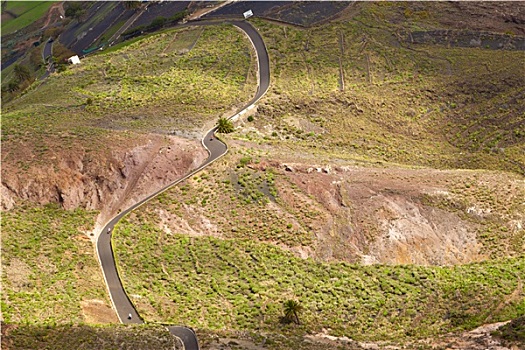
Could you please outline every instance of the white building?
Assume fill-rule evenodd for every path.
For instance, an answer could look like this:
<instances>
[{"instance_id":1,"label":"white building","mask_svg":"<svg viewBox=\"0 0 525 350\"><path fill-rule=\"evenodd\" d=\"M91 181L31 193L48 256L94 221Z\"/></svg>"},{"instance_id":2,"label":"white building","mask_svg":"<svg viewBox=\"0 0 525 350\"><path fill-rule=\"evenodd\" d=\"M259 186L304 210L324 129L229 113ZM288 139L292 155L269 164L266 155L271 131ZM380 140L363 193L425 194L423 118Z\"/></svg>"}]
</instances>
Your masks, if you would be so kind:
<instances>
[{"instance_id":1,"label":"white building","mask_svg":"<svg viewBox=\"0 0 525 350\"><path fill-rule=\"evenodd\" d=\"M245 19L249 18L249 17L253 16L253 14L252 10L249 10L243 13Z\"/></svg>"},{"instance_id":2,"label":"white building","mask_svg":"<svg viewBox=\"0 0 525 350\"><path fill-rule=\"evenodd\" d=\"M80 59L79 59L78 55L74 55L76 56L73 56L68 59L68 63L73 64L78 64L80 63Z\"/></svg>"}]
</instances>

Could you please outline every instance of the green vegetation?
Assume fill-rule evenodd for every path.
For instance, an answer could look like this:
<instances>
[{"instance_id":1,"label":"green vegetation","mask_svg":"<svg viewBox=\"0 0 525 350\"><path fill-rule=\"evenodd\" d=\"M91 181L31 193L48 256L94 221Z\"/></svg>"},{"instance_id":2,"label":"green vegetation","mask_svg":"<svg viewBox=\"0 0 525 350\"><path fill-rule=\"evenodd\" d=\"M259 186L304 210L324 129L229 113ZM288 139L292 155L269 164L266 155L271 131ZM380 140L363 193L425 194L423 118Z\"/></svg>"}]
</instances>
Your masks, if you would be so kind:
<instances>
[{"instance_id":1,"label":"green vegetation","mask_svg":"<svg viewBox=\"0 0 525 350\"><path fill-rule=\"evenodd\" d=\"M168 24L175 24L182 19L188 14L187 11L183 11L175 13L172 17L167 18L161 16L154 19L151 23L147 25L143 25L126 30L122 34L123 37L131 37L142 34L144 32L150 32L158 30L164 27Z\"/></svg>"},{"instance_id":2,"label":"green vegetation","mask_svg":"<svg viewBox=\"0 0 525 350\"><path fill-rule=\"evenodd\" d=\"M130 147L143 138L141 134L153 131L169 133L173 130L198 130L202 124L235 105L244 103L254 92L253 83L255 79L249 41L229 25L212 28L186 28L153 35L126 46L118 51L84 59L81 65L73 67L62 73L52 75L41 85L36 83L16 100L2 105L2 122L3 170L26 176L41 167L53 166L59 172L62 156L56 157L58 149L80 154L82 161L91 164L111 156L112 146ZM100 301L105 308L110 304L93 248L85 233L93 227L95 213L82 210L66 211L54 205L41 206L25 203L3 214L3 262L4 266L2 312L5 321L11 323L42 323L47 324L69 322L79 323L90 319L81 305L84 301Z\"/></svg>"},{"instance_id":3,"label":"green vegetation","mask_svg":"<svg viewBox=\"0 0 525 350\"><path fill-rule=\"evenodd\" d=\"M19 17L4 20L3 18L1 27L3 36L25 27L33 23L42 17L55 2L56 1L7 1L6 9L18 16Z\"/></svg>"},{"instance_id":4,"label":"green vegetation","mask_svg":"<svg viewBox=\"0 0 525 350\"><path fill-rule=\"evenodd\" d=\"M67 7L65 11L65 16L67 17L71 17L78 20L85 14L85 10L82 5L82 4L74 2L72 2L67 4Z\"/></svg>"},{"instance_id":5,"label":"green vegetation","mask_svg":"<svg viewBox=\"0 0 525 350\"><path fill-rule=\"evenodd\" d=\"M322 197L312 197L293 182L293 174L269 164L273 161L266 151L243 148L233 145L229 134L223 136L231 149L223 160L212 165L195 177L172 189L142 208L143 215L153 222L160 223L165 215L171 219L163 222L173 229L177 228L176 222L186 221L191 228L187 231L208 232L208 228L193 217L201 216L224 237L250 239L292 247L310 247L316 251L320 248L318 237L329 230L331 235L345 234L347 228L354 230L364 229L369 231L368 242L374 241L376 235L386 231L381 225L381 214L372 215L369 226L359 223L342 208L340 213L328 214ZM399 187L400 195L431 210L439 209L458 215L476 235L476 239L480 246L480 256L495 258L521 255L525 242L525 230L519 226L523 219L525 189L520 175L483 171L444 172L438 179L426 171L413 170L389 176L387 187L380 191L385 195ZM438 191L423 190L417 197L403 189L403 183L422 183L442 190ZM345 259L359 259L355 255L348 253L344 238L330 250L334 257ZM358 189L352 178L344 176L340 186L351 191ZM361 205L348 198L343 198L348 208ZM308 181L307 175L303 174L299 178ZM365 249L367 242L360 242L360 246ZM328 192L334 187L326 187Z\"/></svg>"},{"instance_id":6,"label":"green vegetation","mask_svg":"<svg viewBox=\"0 0 525 350\"><path fill-rule=\"evenodd\" d=\"M525 249L525 229L519 225L525 211L525 204L523 200L525 196L525 189L521 176L509 174L499 174L479 171L462 178L458 177L456 182L450 184L448 193L440 193L432 195L424 195L422 201L427 205L443 209L457 214L464 220L471 223L476 227L478 240L482 245L482 253L486 254L493 258L507 256L520 255Z\"/></svg>"},{"instance_id":7,"label":"green vegetation","mask_svg":"<svg viewBox=\"0 0 525 350\"><path fill-rule=\"evenodd\" d=\"M220 117L217 124L217 132L222 133L230 133L234 131L234 127L233 124L230 120Z\"/></svg>"},{"instance_id":8,"label":"green vegetation","mask_svg":"<svg viewBox=\"0 0 525 350\"><path fill-rule=\"evenodd\" d=\"M123 3L125 8L129 10L130 9L137 9L141 7L142 3L143 2L137 1L124 1Z\"/></svg>"},{"instance_id":9,"label":"green vegetation","mask_svg":"<svg viewBox=\"0 0 525 350\"><path fill-rule=\"evenodd\" d=\"M91 46L93 47L98 47L108 43L109 39L111 39L114 34L125 24L125 20L122 20L117 22L112 26L106 30L102 36L97 40L98 41Z\"/></svg>"},{"instance_id":10,"label":"green vegetation","mask_svg":"<svg viewBox=\"0 0 525 350\"><path fill-rule=\"evenodd\" d=\"M147 321L191 325L211 332L224 329L247 332L255 339L259 333L279 334L281 343L270 337L267 345L272 348L295 348L283 342L328 329L330 334L361 340L383 340L396 342L473 328L486 322L517 319L499 333L510 340L521 339L525 309L520 277L525 274L522 179L504 175L499 183L478 169L469 177L452 174L443 191L412 199L454 213L477 228L483 256L494 260L452 267L394 266L362 266L339 261L335 246L331 262L297 257L316 250L320 225L339 216L324 213L322 207L272 164L301 153L318 162L388 165L419 166L441 168L477 168L522 172L525 161L522 96L523 52L423 45L411 46L404 36L405 30L436 25L425 11L403 11L403 20L384 20L397 11L391 4L371 4L348 21L338 21L306 30L253 19L269 48L273 85L246 129L239 128L223 138L234 145L222 160L126 217L115 230L114 250L126 291ZM2 106L3 169L20 175L49 164L57 169L62 158L53 152L59 149L82 152L81 160L88 163L108 158L116 144L124 148L149 133L198 133L218 116L241 106L255 91L254 59L248 39L229 25L170 30L122 43L40 83L35 83L17 99ZM161 349L167 340L157 327L150 328L159 345L147 337L148 327L96 328L55 323L89 322L82 302L97 300L107 307L109 301L87 231L92 228L96 213L83 210L65 211L54 205L40 206L24 203L3 214L2 316L6 322L19 324L10 333L21 348L71 347L71 339L96 349L109 333L119 347L128 338L131 348L144 348L136 342L147 341ZM190 237L177 234L181 226L191 232L219 237ZM25 77L23 70L13 68L1 76ZM152 25L160 28L168 21L159 17ZM341 234L340 241L352 239Z\"/></svg>"},{"instance_id":11,"label":"green vegetation","mask_svg":"<svg viewBox=\"0 0 525 350\"><path fill-rule=\"evenodd\" d=\"M148 350L175 349L175 339L168 332L165 327L158 325L125 325L97 326L81 324L77 325L70 324L58 325L10 325L2 324L2 348L14 350L23 349L46 349L50 350L73 349L141 349Z\"/></svg>"},{"instance_id":12,"label":"green vegetation","mask_svg":"<svg viewBox=\"0 0 525 350\"><path fill-rule=\"evenodd\" d=\"M76 325L69 324L59 325L10 325L2 323L2 349L18 350L37 349L55 350L72 349L82 349L167 350L182 349L182 345L169 335L165 327L158 325L147 324L139 325L88 325L84 324ZM217 341L217 335L222 338L250 340L255 344L264 343L266 348L275 349L320 350L334 350L333 344L313 343L305 342L303 338L291 335L284 337L277 334L266 334L262 336L254 332L241 332L230 330L219 330L215 331L197 330L198 339L201 349L208 349L210 344ZM349 350L354 348L345 347L341 349ZM230 345L235 346L235 340Z\"/></svg>"},{"instance_id":13,"label":"green vegetation","mask_svg":"<svg viewBox=\"0 0 525 350\"><path fill-rule=\"evenodd\" d=\"M28 67L23 65L17 64L15 64L14 67L14 74L16 79L20 81L23 81L31 79L32 77Z\"/></svg>"},{"instance_id":14,"label":"green vegetation","mask_svg":"<svg viewBox=\"0 0 525 350\"><path fill-rule=\"evenodd\" d=\"M31 72L27 65L20 64L15 64L13 67L12 73L14 77L2 90L9 92L13 92L17 91L31 83L33 77Z\"/></svg>"},{"instance_id":15,"label":"green vegetation","mask_svg":"<svg viewBox=\"0 0 525 350\"><path fill-rule=\"evenodd\" d=\"M2 316L5 323L29 323L48 324L69 322L80 323L85 319L81 306L82 301L98 300L109 305L109 300L103 279L92 244L86 234L92 227L96 213L79 209L72 211L66 211L53 204L41 207L33 204L23 203L12 210L2 213L2 262L3 266L2 283L3 288L2 299Z\"/></svg>"},{"instance_id":16,"label":"green vegetation","mask_svg":"<svg viewBox=\"0 0 525 350\"><path fill-rule=\"evenodd\" d=\"M306 201L286 178L270 167L264 171L256 169L262 158L255 152L239 155L233 150L224 158L225 162L217 162L195 177L164 193L142 208L140 214L154 222L161 222L157 208L171 218L169 224L178 220L189 220L188 224L195 230L206 232L207 228L196 220L186 219L195 215L195 210L207 220L226 238L241 238L273 243L292 247L315 246L315 223L321 217L317 207L310 201ZM294 208L279 196L281 192L285 195L294 197L299 208Z\"/></svg>"},{"instance_id":17,"label":"green vegetation","mask_svg":"<svg viewBox=\"0 0 525 350\"><path fill-rule=\"evenodd\" d=\"M69 65L67 61L71 56L75 55L75 52L72 51L63 45L59 42L55 42L53 46L53 56L52 58L56 68L58 72L62 72L68 69Z\"/></svg>"},{"instance_id":18,"label":"green vegetation","mask_svg":"<svg viewBox=\"0 0 525 350\"><path fill-rule=\"evenodd\" d=\"M48 161L46 152L39 152L35 148L54 149L58 143L62 149L83 147L95 151L103 150L118 139L134 138L134 133L157 132L168 134L175 130L197 132L204 123L234 106L240 106L254 94L253 83L255 79L249 41L229 25L212 28L188 28L156 34L123 47L117 51L86 58L81 64L70 68L65 72L51 75L44 84L37 82L25 93L15 100L2 106L2 141L6 156L3 162L13 164L19 163L26 167L33 163ZM88 106L84 102L89 98L92 102ZM33 150L36 157L27 156ZM184 46L175 44L179 39ZM15 79L12 71L9 79Z\"/></svg>"},{"instance_id":19,"label":"green vegetation","mask_svg":"<svg viewBox=\"0 0 525 350\"><path fill-rule=\"evenodd\" d=\"M525 257L452 267L393 266L362 266L343 263L325 263L296 257L291 253L271 245L238 239L228 240L209 237L190 237L165 233L140 214L134 214L118 225L115 234L115 249L122 280L133 301L146 320L188 324L200 328L219 329L226 328L292 332L319 332L323 328L330 328L333 335L346 336L359 340L399 340L409 337L425 337L458 329L470 329L479 325L489 316L495 321L518 317L525 314L525 300L508 298L518 287L520 275L525 273ZM299 298L304 308L301 325L282 329L279 321L284 300Z\"/></svg>"},{"instance_id":20,"label":"green vegetation","mask_svg":"<svg viewBox=\"0 0 525 350\"><path fill-rule=\"evenodd\" d=\"M185 36L186 31L167 32L153 36L127 46L116 52L98 56L92 60L85 60L78 74L95 73L104 76L103 80L83 77L85 83L76 88L77 92L92 97L94 104L87 110L92 114L100 115L110 113L119 125L136 128L165 128L165 132L174 129L180 130L200 126L203 119L214 111L221 110L241 102L247 91L243 92L243 85L247 78L250 60L248 47L242 36L226 26L204 30L193 50L182 53L177 50L170 51L168 46L175 34L177 39ZM129 112L145 115L150 118L141 117L140 123L128 119ZM220 52L217 47L218 42L229 45L231 50ZM206 86L205 94L197 93L196 86ZM187 31L192 36L194 31ZM235 65L230 66L233 61Z\"/></svg>"},{"instance_id":21,"label":"green vegetation","mask_svg":"<svg viewBox=\"0 0 525 350\"><path fill-rule=\"evenodd\" d=\"M295 324L300 324L299 315L303 310L302 306L298 301L289 299L291 300L286 300L283 305L284 313L284 315L283 320L288 323L293 322L297 323Z\"/></svg>"},{"instance_id":22,"label":"green vegetation","mask_svg":"<svg viewBox=\"0 0 525 350\"><path fill-rule=\"evenodd\" d=\"M513 320L507 324L497 329L493 334L494 335L507 341L512 343L517 342L525 345L525 316L521 316Z\"/></svg>"},{"instance_id":23,"label":"green vegetation","mask_svg":"<svg viewBox=\"0 0 525 350\"><path fill-rule=\"evenodd\" d=\"M522 172L525 167L524 107L518 103L524 90L519 77L523 76L523 52L477 48L448 48L444 46L410 45L409 40L393 33L406 31L405 22L398 21L394 24L381 19L397 9L373 3L350 21L339 21L308 29L283 26L261 20L253 20L267 44L271 59L272 89L259 105L255 124L261 134L252 140L286 150L291 147L320 156L332 156L337 158L387 162L442 168L477 168L507 170ZM244 134L238 133L237 138L245 140ZM372 15L375 10L384 17Z\"/></svg>"},{"instance_id":24,"label":"green vegetation","mask_svg":"<svg viewBox=\"0 0 525 350\"><path fill-rule=\"evenodd\" d=\"M245 341L252 342L254 346L259 346L265 349L272 349L279 350L283 349L306 350L361 350L362 348L357 343L353 344L346 344L338 346L330 342L313 342L300 334L297 335L288 333L284 335L278 332L273 333L253 331L243 331L227 329L215 330L197 329L197 335L201 349L213 349L217 347L218 340L224 343L225 340L230 340L228 345L235 349L236 344L240 344L241 348L247 349L251 346L241 347ZM417 350L423 350L421 347Z\"/></svg>"},{"instance_id":25,"label":"green vegetation","mask_svg":"<svg viewBox=\"0 0 525 350\"><path fill-rule=\"evenodd\" d=\"M43 61L41 54L42 47L31 47L25 55L14 64L11 65L2 71L2 101L5 103L13 99L29 87L42 72Z\"/></svg>"}]
</instances>

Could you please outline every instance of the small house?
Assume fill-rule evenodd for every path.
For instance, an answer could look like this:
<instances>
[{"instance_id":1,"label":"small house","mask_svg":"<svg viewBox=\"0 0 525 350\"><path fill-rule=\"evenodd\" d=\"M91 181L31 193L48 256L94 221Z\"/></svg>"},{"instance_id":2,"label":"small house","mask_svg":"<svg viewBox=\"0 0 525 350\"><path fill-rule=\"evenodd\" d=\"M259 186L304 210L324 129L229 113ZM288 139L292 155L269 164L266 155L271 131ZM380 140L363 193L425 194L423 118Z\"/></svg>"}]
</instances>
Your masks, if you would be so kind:
<instances>
[{"instance_id":1,"label":"small house","mask_svg":"<svg viewBox=\"0 0 525 350\"><path fill-rule=\"evenodd\" d=\"M72 64L75 65L73 64L78 64L80 63L80 59L79 59L78 55L74 55L76 56L73 56L68 59L68 63Z\"/></svg>"},{"instance_id":2,"label":"small house","mask_svg":"<svg viewBox=\"0 0 525 350\"><path fill-rule=\"evenodd\" d=\"M253 11L251 10L249 10L243 13L245 19L246 19L253 16Z\"/></svg>"}]
</instances>

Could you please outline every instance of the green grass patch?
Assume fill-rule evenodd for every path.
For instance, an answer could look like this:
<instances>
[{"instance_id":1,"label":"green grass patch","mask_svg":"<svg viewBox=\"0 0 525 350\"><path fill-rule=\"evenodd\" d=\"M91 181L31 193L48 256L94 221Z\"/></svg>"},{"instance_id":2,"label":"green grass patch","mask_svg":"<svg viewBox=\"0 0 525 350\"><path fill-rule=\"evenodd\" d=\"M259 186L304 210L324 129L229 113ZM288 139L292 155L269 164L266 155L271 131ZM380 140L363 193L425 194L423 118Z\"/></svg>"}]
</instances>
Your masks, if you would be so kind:
<instances>
[{"instance_id":1,"label":"green grass patch","mask_svg":"<svg viewBox=\"0 0 525 350\"><path fill-rule=\"evenodd\" d=\"M184 31L180 31L176 34L171 42L165 47L164 52L181 52L183 53L190 50L196 43L203 31L203 28L195 27L189 27Z\"/></svg>"},{"instance_id":2,"label":"green grass patch","mask_svg":"<svg viewBox=\"0 0 525 350\"><path fill-rule=\"evenodd\" d=\"M1 26L3 36L25 27L31 24L42 17L55 2L56 1L7 1L7 9L18 15L18 17L4 21L3 20Z\"/></svg>"},{"instance_id":3,"label":"green grass patch","mask_svg":"<svg viewBox=\"0 0 525 350\"><path fill-rule=\"evenodd\" d=\"M13 350L24 349L47 349L51 350L72 349L140 349L149 350L174 349L176 343L165 327L158 325L115 325L97 326L81 324L49 325L16 325L2 324L2 346Z\"/></svg>"},{"instance_id":4,"label":"green grass patch","mask_svg":"<svg viewBox=\"0 0 525 350\"><path fill-rule=\"evenodd\" d=\"M2 140L5 153L18 156L12 162L33 163L46 160L46 154L35 150L36 157L27 157L34 144L44 144L49 149L54 149L56 139L66 135L60 143L62 148L81 146L97 150L100 143L108 144L101 137L128 137L126 130L142 133L154 132L168 134L177 131L200 132L201 125L236 106L240 106L254 94L255 78L253 68L254 59L251 55L251 43L230 25L204 29L192 51L181 53L176 50L164 53L163 50L175 40L182 40L185 44L197 39L194 30L168 31L143 38L116 51L88 57L79 65L70 67L66 72L52 74L44 83L37 82L18 98L2 106Z\"/></svg>"},{"instance_id":5,"label":"green grass patch","mask_svg":"<svg viewBox=\"0 0 525 350\"><path fill-rule=\"evenodd\" d=\"M524 75L522 51L490 50L479 48L453 48L425 45L412 46L402 38L391 34L397 30L405 30L373 16L366 17L366 22L357 16L355 21L335 22L307 29L283 26L261 20L253 20L268 46L271 62L272 86L268 95L259 105L254 124L260 135L251 138L259 143L269 141L277 147L289 147L345 159L359 159L443 168L475 168L521 171L525 168L525 133L523 129L524 111L520 100L524 90L519 78ZM369 12L382 6L366 5ZM344 91L341 87L340 80L344 80ZM312 133L319 137L307 137ZM244 139L244 134L237 137Z\"/></svg>"},{"instance_id":6,"label":"green grass patch","mask_svg":"<svg viewBox=\"0 0 525 350\"><path fill-rule=\"evenodd\" d=\"M101 44L106 43L125 23L126 22L123 20L116 23L111 27L104 32L104 33L97 42L93 46L95 47Z\"/></svg>"},{"instance_id":7,"label":"green grass patch","mask_svg":"<svg viewBox=\"0 0 525 350\"><path fill-rule=\"evenodd\" d=\"M140 296L132 299L146 320L189 324L194 327L214 329L265 330L280 330L286 332L315 332L330 328L333 335L346 336L359 340L397 340L413 337L425 337L461 329L471 329L482 324L489 315L495 320L504 320L525 314L525 304L522 298L505 304L505 298L514 292L518 286L518 277L525 272L525 261L524 257L453 267L386 266L362 266L343 263L325 263L297 258L291 253L274 246L241 239L226 240L208 237L190 237L174 234L167 235L140 216L125 219L117 228L114 247L122 279L128 293ZM282 301L296 297L304 307L301 326L281 325L278 318L282 315Z\"/></svg>"},{"instance_id":8,"label":"green grass patch","mask_svg":"<svg viewBox=\"0 0 525 350\"><path fill-rule=\"evenodd\" d=\"M36 323L43 324L73 322L84 322L80 301L97 299L109 303L103 279L93 247L85 232L92 227L96 212L79 209L68 211L61 209L56 205L51 204L41 207L32 204L24 203L2 214L2 283L3 287L2 300L2 312L3 320L8 323Z\"/></svg>"}]
</instances>

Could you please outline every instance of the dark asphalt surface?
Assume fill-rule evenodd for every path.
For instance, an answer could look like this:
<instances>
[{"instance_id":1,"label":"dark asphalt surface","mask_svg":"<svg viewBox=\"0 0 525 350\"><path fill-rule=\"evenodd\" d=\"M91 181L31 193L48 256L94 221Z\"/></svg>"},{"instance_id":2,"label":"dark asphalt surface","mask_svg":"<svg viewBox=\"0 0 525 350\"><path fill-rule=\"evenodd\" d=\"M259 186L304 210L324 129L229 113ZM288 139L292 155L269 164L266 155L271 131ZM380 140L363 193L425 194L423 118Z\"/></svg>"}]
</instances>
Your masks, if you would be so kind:
<instances>
[{"instance_id":1,"label":"dark asphalt surface","mask_svg":"<svg viewBox=\"0 0 525 350\"><path fill-rule=\"evenodd\" d=\"M162 3L150 2L145 11L137 9L126 9L123 4L113 1L99 1L88 8L86 18L90 19L86 22L78 22L67 28L65 32L61 34L60 41L66 46L79 55L85 54L84 50L96 47L99 40L114 24L121 22L125 22L131 18L137 13L141 13L136 20L128 29L137 27L137 26L150 24L155 18L162 17L168 18L176 13L185 10L191 1L166 1ZM105 37L103 44L108 44L109 37Z\"/></svg>"},{"instance_id":2,"label":"dark asphalt surface","mask_svg":"<svg viewBox=\"0 0 525 350\"><path fill-rule=\"evenodd\" d=\"M186 327L174 326L168 326L167 328L170 332L172 334L180 338L184 344L186 350L199 349L199 344L195 332L191 329Z\"/></svg>"},{"instance_id":3,"label":"dark asphalt surface","mask_svg":"<svg viewBox=\"0 0 525 350\"><path fill-rule=\"evenodd\" d=\"M104 1L94 2L87 10L85 17L89 20L80 22L76 21L66 29L60 36L60 42L79 55L83 54L82 50L90 48L94 43L98 37L111 27L114 22L118 20L125 20L133 14L133 10L124 10L124 6L120 3Z\"/></svg>"},{"instance_id":4,"label":"dark asphalt surface","mask_svg":"<svg viewBox=\"0 0 525 350\"><path fill-rule=\"evenodd\" d=\"M8 59L2 61L1 64L1 70L3 70L13 64L24 55L24 52L20 52L16 54L15 54Z\"/></svg>"},{"instance_id":5,"label":"dark asphalt surface","mask_svg":"<svg viewBox=\"0 0 525 350\"><path fill-rule=\"evenodd\" d=\"M187 8L191 1L165 1L161 3L150 2L146 11L144 11L141 15L128 29L135 28L142 25L146 25L150 24L153 20L160 17L169 18L179 12L183 11Z\"/></svg>"},{"instance_id":6,"label":"dark asphalt surface","mask_svg":"<svg viewBox=\"0 0 525 350\"><path fill-rule=\"evenodd\" d=\"M52 57L52 49L54 41L49 42L49 38L45 43L42 52L42 58L46 65L48 65ZM51 64L43 75L39 79L39 80L43 80L47 78L50 74L51 73L55 71L54 65L52 64Z\"/></svg>"},{"instance_id":7,"label":"dark asphalt surface","mask_svg":"<svg viewBox=\"0 0 525 350\"><path fill-rule=\"evenodd\" d=\"M192 176L217 159L226 154L227 146L214 136L216 127L208 132L202 141L203 145L209 151L209 156L203 164L182 178L166 186L160 190L148 196L132 206L124 210L118 215L109 221L103 229L97 240L97 251L112 301L121 322L125 324L136 323L144 323L125 292L117 271L111 243L112 230L119 220L127 214L164 191ZM242 109L244 110L262 97L268 89L270 80L269 67L269 57L263 41L256 29L248 23L243 21L231 21L230 23L243 30L250 38L255 48L258 57L259 75L259 85L255 97ZM198 350L199 346L195 333L188 327L168 326L169 331L183 340L187 350ZM194 25L212 25L217 23L198 22Z\"/></svg>"},{"instance_id":8,"label":"dark asphalt surface","mask_svg":"<svg viewBox=\"0 0 525 350\"><path fill-rule=\"evenodd\" d=\"M44 46L43 53L43 57L44 61L45 61L52 56L52 50L53 42L50 42L48 38Z\"/></svg>"},{"instance_id":9,"label":"dark asphalt surface","mask_svg":"<svg viewBox=\"0 0 525 350\"><path fill-rule=\"evenodd\" d=\"M231 16L233 15L242 17L244 12L245 12L251 9L255 17L260 16L265 16L280 9L284 6L293 5L294 1L237 1L229 4L210 13L203 16L203 18L209 18L227 16Z\"/></svg>"}]
</instances>

